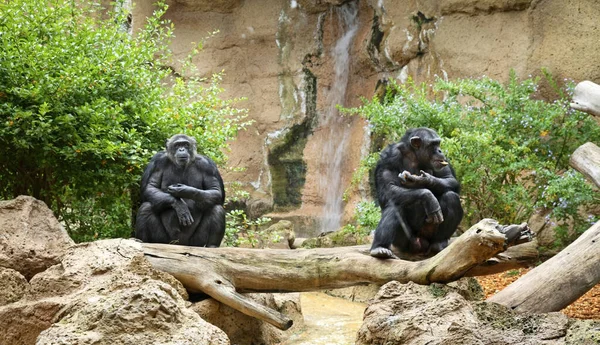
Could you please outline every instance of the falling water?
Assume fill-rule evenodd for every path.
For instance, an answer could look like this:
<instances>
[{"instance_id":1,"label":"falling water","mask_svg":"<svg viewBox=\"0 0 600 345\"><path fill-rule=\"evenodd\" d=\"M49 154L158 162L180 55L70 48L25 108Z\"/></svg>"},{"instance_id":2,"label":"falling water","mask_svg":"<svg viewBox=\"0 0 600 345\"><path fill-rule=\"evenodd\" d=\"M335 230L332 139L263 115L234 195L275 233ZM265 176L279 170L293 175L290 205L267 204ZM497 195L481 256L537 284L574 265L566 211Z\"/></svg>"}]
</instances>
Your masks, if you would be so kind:
<instances>
[{"instance_id":1,"label":"falling water","mask_svg":"<svg viewBox=\"0 0 600 345\"><path fill-rule=\"evenodd\" d=\"M350 128L347 119L339 115L336 105L344 105L350 69L350 49L358 27L357 15L358 9L357 1L353 1L336 8L341 35L333 48L332 53L334 64L334 77L328 100L329 104L323 119L323 130L326 131L321 160L322 169L319 182L324 200L323 216L321 226L321 232L336 231L340 226L343 210L343 184L341 178L344 159L347 148Z\"/></svg>"}]
</instances>

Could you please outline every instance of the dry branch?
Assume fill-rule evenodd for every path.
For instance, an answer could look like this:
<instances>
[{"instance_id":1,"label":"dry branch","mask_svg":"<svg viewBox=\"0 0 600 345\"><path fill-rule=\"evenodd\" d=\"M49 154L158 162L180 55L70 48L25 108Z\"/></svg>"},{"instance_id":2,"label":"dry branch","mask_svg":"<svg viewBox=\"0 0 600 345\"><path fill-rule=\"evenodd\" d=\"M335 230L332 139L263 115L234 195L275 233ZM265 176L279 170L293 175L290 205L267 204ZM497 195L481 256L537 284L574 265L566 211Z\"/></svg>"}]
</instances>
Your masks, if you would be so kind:
<instances>
[{"instance_id":1,"label":"dry branch","mask_svg":"<svg viewBox=\"0 0 600 345\"><path fill-rule=\"evenodd\" d=\"M574 109L585 112L595 116L600 116L600 86L590 81L584 81L577 84L574 91L573 100L570 106Z\"/></svg>"},{"instance_id":2,"label":"dry branch","mask_svg":"<svg viewBox=\"0 0 600 345\"><path fill-rule=\"evenodd\" d=\"M270 323L281 329L288 329L291 325L291 320L279 313L246 298L238 292L291 292L320 290L372 283L381 285L394 280L405 283L409 281L424 284L457 280L474 267L485 262L506 248L506 237L500 231L497 222L488 219L479 222L450 244L445 250L426 260L415 262L394 259L384 260L371 257L366 247L349 247L295 250L264 250L233 248L205 248L160 244L141 244L146 257L154 267L174 275L190 291L204 292L219 301L242 312Z\"/></svg>"},{"instance_id":3,"label":"dry branch","mask_svg":"<svg viewBox=\"0 0 600 345\"><path fill-rule=\"evenodd\" d=\"M529 242L510 247L505 251L498 254L494 257L479 265L474 267L464 275L472 277L501 273L509 270L532 266L539 259L539 254L536 242Z\"/></svg>"},{"instance_id":4,"label":"dry branch","mask_svg":"<svg viewBox=\"0 0 600 345\"><path fill-rule=\"evenodd\" d=\"M596 186L600 187L600 147L590 142L584 144L574 151L570 159L570 165L591 180Z\"/></svg>"},{"instance_id":5,"label":"dry branch","mask_svg":"<svg viewBox=\"0 0 600 345\"><path fill-rule=\"evenodd\" d=\"M600 279L599 263L600 259L600 222L598 222L585 232L574 242L550 259L528 273L495 295L487 300L504 305L518 312L525 312L540 313L558 311L569 305L598 283Z\"/></svg>"}]
</instances>

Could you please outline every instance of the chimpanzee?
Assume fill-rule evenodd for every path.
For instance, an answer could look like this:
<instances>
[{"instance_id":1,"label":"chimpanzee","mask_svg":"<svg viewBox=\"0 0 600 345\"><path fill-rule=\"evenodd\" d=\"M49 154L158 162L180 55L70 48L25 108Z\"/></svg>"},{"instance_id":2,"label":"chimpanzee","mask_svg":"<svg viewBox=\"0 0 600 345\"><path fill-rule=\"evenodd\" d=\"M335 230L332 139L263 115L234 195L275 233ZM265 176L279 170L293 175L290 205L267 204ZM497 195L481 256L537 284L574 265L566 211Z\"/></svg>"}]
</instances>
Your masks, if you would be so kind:
<instances>
[{"instance_id":1,"label":"chimpanzee","mask_svg":"<svg viewBox=\"0 0 600 345\"><path fill-rule=\"evenodd\" d=\"M441 139L434 130L427 128L414 128L408 130L398 143L391 144L381 152L375 171L375 185L379 202L382 212L382 217L376 229L370 253L373 257L386 258L395 257L390 248L392 244L400 251L423 254L439 252L448 245L448 240L452 235L464 216L459 197L460 185L456 178L455 173L440 148Z\"/></svg>"},{"instance_id":2,"label":"chimpanzee","mask_svg":"<svg viewBox=\"0 0 600 345\"><path fill-rule=\"evenodd\" d=\"M196 139L179 133L166 141L166 151L161 151L154 155L144 172L141 183L141 204L136 218L135 237L145 242L166 243L176 243L181 245L219 247L225 232L225 212L223 207L225 196L223 181L215 163L207 157L196 153Z\"/></svg>"}]
</instances>

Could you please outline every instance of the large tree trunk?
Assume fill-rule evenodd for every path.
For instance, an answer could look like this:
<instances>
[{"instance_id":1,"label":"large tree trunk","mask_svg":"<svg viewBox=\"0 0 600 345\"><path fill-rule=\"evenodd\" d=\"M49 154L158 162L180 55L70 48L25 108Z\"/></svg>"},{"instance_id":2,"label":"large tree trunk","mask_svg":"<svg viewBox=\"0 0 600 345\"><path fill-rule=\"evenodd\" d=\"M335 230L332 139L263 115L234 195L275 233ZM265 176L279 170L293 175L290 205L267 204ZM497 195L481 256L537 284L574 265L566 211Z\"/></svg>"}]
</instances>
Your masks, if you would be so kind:
<instances>
[{"instance_id":1,"label":"large tree trunk","mask_svg":"<svg viewBox=\"0 0 600 345\"><path fill-rule=\"evenodd\" d=\"M282 329L288 329L292 324L288 318L245 297L238 292L294 292L338 288L369 283L382 284L395 280L401 282L412 281L421 284L453 281L463 276L474 267L485 262L507 248L507 238L512 242L528 231L526 224L506 227L499 226L495 221L487 219L479 222L450 244L445 250L426 260L414 262L396 259L383 260L371 257L367 247L348 247L302 250L265 250L230 248L205 248L159 244L142 244L145 255L153 266L174 276L190 291L204 292L219 301L246 314L266 321Z\"/></svg>"},{"instance_id":2,"label":"large tree trunk","mask_svg":"<svg viewBox=\"0 0 600 345\"><path fill-rule=\"evenodd\" d=\"M528 273L501 291L487 300L504 305L518 312L526 312L541 313L561 310L576 300L600 281L600 271L599 267L600 255L600 223L599 221L575 241L553 257Z\"/></svg>"},{"instance_id":3,"label":"large tree trunk","mask_svg":"<svg viewBox=\"0 0 600 345\"><path fill-rule=\"evenodd\" d=\"M600 187L600 147L590 142L588 142L575 150L570 159L570 165L591 180L596 186Z\"/></svg>"}]
</instances>

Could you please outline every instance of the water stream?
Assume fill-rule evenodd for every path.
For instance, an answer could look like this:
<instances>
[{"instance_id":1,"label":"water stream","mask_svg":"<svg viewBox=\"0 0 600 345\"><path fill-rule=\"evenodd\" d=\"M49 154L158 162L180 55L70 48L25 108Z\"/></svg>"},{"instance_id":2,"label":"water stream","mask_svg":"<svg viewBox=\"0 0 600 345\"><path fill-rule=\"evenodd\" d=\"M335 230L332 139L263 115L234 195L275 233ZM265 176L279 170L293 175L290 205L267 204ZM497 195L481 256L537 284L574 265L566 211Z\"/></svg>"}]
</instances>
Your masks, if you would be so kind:
<instances>
[{"instance_id":1,"label":"water stream","mask_svg":"<svg viewBox=\"0 0 600 345\"><path fill-rule=\"evenodd\" d=\"M350 50L358 28L358 22L357 18L358 8L358 2L354 1L335 8L341 34L331 53L334 61L334 76L328 99L328 107L322 120L322 128L325 132L324 144L321 159L321 172L319 180L320 189L324 199L323 216L321 223L321 232L336 231L340 226L344 206L342 198L344 185L340 177L340 172L343 168L350 134L350 127L348 119L339 115L336 105L344 105L350 70Z\"/></svg>"},{"instance_id":2,"label":"water stream","mask_svg":"<svg viewBox=\"0 0 600 345\"><path fill-rule=\"evenodd\" d=\"M366 305L363 303L352 302L341 298L333 297L321 292L308 292L301 294L301 306L304 317L305 325L303 331L293 335L282 345L330 345L353 344L355 343L357 333L362 323L362 318Z\"/></svg>"}]
</instances>

